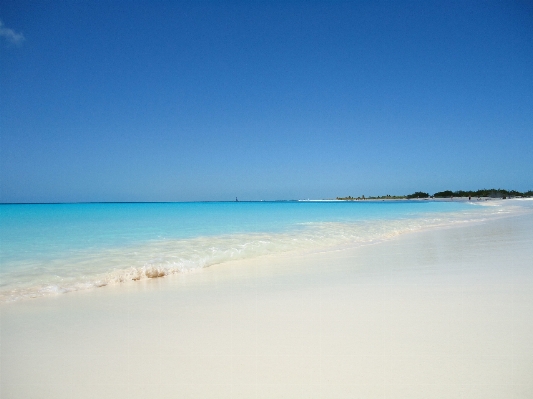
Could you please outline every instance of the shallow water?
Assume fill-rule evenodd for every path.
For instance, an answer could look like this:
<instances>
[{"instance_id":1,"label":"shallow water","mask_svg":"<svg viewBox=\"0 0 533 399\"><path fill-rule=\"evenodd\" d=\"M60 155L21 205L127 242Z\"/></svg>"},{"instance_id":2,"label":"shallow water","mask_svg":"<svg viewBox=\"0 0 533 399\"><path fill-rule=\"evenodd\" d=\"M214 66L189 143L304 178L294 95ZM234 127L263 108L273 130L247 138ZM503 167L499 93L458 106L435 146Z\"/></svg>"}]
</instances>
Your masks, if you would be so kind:
<instances>
[{"instance_id":1,"label":"shallow water","mask_svg":"<svg viewBox=\"0 0 533 399\"><path fill-rule=\"evenodd\" d=\"M150 397L253 398L481 398L533 398L533 349L532 341L533 281L533 213L512 217L510 212L501 217L490 215L482 222L453 222L450 228L433 228L409 234L374 245L317 253L287 253L229 262L197 273L183 274L72 294L1 304L0 389L1 398L141 398Z\"/></svg>"},{"instance_id":2,"label":"shallow water","mask_svg":"<svg viewBox=\"0 0 533 399\"><path fill-rule=\"evenodd\" d=\"M96 204L0 205L0 240L1 244L0 289L0 301L5 302L19 299L67 292L188 271L236 259L252 258L267 254L294 251L324 251L332 248L355 246L387 239L406 232L458 223L470 223L518 212L531 212L531 201L448 202L412 201L366 202L247 202Z\"/></svg>"}]
</instances>

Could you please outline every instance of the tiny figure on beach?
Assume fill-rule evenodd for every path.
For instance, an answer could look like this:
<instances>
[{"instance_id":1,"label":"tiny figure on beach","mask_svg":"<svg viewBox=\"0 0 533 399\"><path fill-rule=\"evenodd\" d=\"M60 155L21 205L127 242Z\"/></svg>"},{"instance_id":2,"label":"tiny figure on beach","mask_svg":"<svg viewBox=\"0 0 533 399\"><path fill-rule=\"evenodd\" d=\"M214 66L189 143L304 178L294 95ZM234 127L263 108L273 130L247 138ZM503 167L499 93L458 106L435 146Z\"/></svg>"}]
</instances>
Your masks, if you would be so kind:
<instances>
[{"instance_id":1,"label":"tiny figure on beach","mask_svg":"<svg viewBox=\"0 0 533 399\"><path fill-rule=\"evenodd\" d=\"M471 196L469 196L468 200L470 201L471 200Z\"/></svg>"}]
</instances>

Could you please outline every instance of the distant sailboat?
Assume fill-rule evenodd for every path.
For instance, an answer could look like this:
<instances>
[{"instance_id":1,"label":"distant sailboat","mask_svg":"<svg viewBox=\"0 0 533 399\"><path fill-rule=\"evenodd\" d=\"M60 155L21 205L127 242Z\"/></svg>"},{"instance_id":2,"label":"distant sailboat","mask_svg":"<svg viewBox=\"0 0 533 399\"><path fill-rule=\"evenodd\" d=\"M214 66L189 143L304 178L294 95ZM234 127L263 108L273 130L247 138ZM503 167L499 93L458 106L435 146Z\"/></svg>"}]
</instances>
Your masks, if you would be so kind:
<instances>
[{"instance_id":1,"label":"distant sailboat","mask_svg":"<svg viewBox=\"0 0 533 399\"><path fill-rule=\"evenodd\" d=\"M235 202L238 202L238 199L237 196Z\"/></svg>"}]
</instances>

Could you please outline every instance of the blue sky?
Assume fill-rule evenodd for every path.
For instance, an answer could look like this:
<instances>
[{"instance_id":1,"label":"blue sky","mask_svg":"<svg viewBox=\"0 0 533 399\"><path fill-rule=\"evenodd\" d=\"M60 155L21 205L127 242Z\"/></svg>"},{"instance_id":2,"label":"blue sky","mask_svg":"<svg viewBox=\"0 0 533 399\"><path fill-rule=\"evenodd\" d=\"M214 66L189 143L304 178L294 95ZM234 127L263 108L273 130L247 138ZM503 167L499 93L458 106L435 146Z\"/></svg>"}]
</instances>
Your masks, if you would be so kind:
<instances>
[{"instance_id":1,"label":"blue sky","mask_svg":"<svg viewBox=\"0 0 533 399\"><path fill-rule=\"evenodd\" d=\"M459 1L323 1L188 1L115 1L46 1L3 0L0 4L0 84L0 202L123 201L163 201L320 198L350 195L378 195L496 187L521 190L533 189L533 4L526 1L479 2Z\"/></svg>"}]
</instances>

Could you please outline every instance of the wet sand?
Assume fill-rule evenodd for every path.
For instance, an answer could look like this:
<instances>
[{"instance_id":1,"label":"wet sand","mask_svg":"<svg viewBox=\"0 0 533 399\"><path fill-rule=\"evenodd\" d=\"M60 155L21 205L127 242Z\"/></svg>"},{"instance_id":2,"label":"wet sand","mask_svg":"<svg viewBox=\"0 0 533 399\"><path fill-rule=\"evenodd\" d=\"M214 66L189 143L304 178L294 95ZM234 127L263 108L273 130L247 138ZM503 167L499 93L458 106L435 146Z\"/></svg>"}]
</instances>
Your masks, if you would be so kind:
<instances>
[{"instance_id":1,"label":"wet sand","mask_svg":"<svg viewBox=\"0 0 533 399\"><path fill-rule=\"evenodd\" d=\"M0 305L0 398L436 398L533 398L533 218L522 215L471 225L408 234L389 241L360 248L311 255L295 254L226 263L196 272L118 286Z\"/></svg>"}]
</instances>

